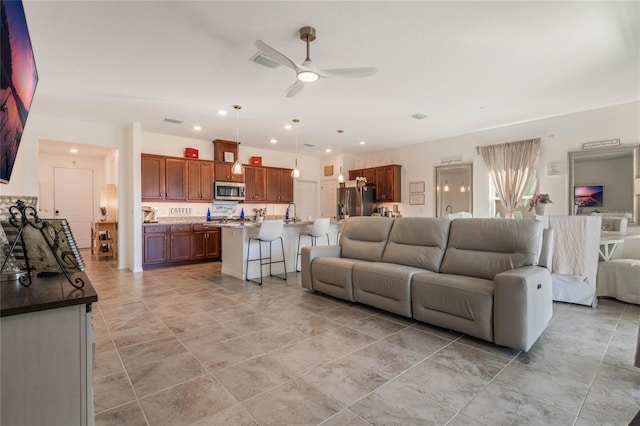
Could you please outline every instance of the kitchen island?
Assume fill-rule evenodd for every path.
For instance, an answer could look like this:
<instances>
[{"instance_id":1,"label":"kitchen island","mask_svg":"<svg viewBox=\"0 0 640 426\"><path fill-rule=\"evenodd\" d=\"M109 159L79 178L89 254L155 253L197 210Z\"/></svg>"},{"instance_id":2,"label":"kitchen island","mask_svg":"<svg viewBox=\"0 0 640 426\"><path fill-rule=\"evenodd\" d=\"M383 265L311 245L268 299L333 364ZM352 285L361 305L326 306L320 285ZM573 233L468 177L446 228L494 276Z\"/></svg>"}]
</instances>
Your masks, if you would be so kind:
<instances>
[{"instance_id":1,"label":"kitchen island","mask_svg":"<svg viewBox=\"0 0 640 426\"><path fill-rule=\"evenodd\" d=\"M254 279L260 276L259 262L251 262L247 271L246 266L248 243L248 238L257 236L261 225L255 222L248 222L242 223L233 222L220 225L222 232L222 273L241 279L249 278ZM295 273L298 237L299 233L310 230L314 221L285 221L283 236L283 240L285 256L285 261L287 272ZM342 229L343 221L331 223L328 233L330 244L336 244L338 232ZM273 241L273 260L282 260L282 256L279 241ZM258 245L255 241L251 246L251 259L259 257ZM273 266L273 273L282 273L282 266L277 264ZM301 246L311 245L310 238L302 238ZM322 237L317 239L317 245L326 245L326 239ZM268 243L263 243L263 257L268 251ZM265 265L265 271L269 268Z\"/></svg>"},{"instance_id":2,"label":"kitchen island","mask_svg":"<svg viewBox=\"0 0 640 426\"><path fill-rule=\"evenodd\" d=\"M94 425L93 398L93 346L95 341L91 315L91 304L97 301L97 294L85 273L77 273L72 278L81 277L84 281L84 287L80 289L73 287L61 273L46 277L33 276L33 282L30 287L24 287L17 280L3 281L0 285L0 329L2 353L1 361L2 379L0 388L1 410L0 425Z\"/></svg>"}]
</instances>

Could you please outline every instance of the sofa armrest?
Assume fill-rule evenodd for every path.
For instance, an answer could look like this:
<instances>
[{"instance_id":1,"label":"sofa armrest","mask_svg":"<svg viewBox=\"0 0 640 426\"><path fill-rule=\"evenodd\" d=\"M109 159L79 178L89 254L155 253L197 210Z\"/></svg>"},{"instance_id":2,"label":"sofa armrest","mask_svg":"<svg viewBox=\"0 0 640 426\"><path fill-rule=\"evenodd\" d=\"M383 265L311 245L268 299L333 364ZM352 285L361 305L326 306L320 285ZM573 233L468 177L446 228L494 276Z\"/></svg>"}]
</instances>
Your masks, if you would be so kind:
<instances>
[{"instance_id":1,"label":"sofa armrest","mask_svg":"<svg viewBox=\"0 0 640 426\"><path fill-rule=\"evenodd\" d=\"M341 254L341 246L337 245L332 246L306 246L301 249L301 283L303 288L312 289L311 264L314 259L318 257L331 257L338 258Z\"/></svg>"},{"instance_id":2,"label":"sofa armrest","mask_svg":"<svg viewBox=\"0 0 640 426\"><path fill-rule=\"evenodd\" d=\"M543 229L543 234L541 250L540 257L538 265L546 268L552 272L553 257L554 237L554 230L549 228Z\"/></svg>"},{"instance_id":3,"label":"sofa armrest","mask_svg":"<svg viewBox=\"0 0 640 426\"><path fill-rule=\"evenodd\" d=\"M525 351L529 350L547 326L552 316L553 305L552 296L552 280L550 272L545 268L537 266L527 266L497 274L494 279L494 343Z\"/></svg>"}]
</instances>

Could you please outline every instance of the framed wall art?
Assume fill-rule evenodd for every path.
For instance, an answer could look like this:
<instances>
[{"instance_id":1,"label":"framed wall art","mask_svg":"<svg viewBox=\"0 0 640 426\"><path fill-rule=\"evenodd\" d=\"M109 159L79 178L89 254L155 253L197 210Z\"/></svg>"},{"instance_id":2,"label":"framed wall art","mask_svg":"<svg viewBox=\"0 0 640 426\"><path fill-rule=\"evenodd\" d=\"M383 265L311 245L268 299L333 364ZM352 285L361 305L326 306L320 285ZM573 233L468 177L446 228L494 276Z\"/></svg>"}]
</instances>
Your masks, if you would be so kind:
<instances>
[{"instance_id":1,"label":"framed wall art","mask_svg":"<svg viewBox=\"0 0 640 426\"><path fill-rule=\"evenodd\" d=\"M425 191L425 184L424 180L419 182L410 182L409 185L409 192L412 193L424 193Z\"/></svg>"}]
</instances>

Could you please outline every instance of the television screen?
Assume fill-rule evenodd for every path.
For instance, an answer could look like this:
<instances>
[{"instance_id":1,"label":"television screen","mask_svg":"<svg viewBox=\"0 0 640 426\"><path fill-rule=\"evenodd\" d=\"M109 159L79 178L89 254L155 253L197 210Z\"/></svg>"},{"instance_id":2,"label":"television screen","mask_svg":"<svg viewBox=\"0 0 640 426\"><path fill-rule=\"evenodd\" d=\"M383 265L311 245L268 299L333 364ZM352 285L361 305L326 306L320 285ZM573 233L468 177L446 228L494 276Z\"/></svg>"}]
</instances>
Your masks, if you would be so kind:
<instances>
[{"instance_id":1,"label":"television screen","mask_svg":"<svg viewBox=\"0 0 640 426\"><path fill-rule=\"evenodd\" d=\"M0 87L0 182L8 183L11 175L38 79L36 68L22 1L14 1L0 0L0 64L1 68Z\"/></svg>"},{"instance_id":2,"label":"television screen","mask_svg":"<svg viewBox=\"0 0 640 426\"><path fill-rule=\"evenodd\" d=\"M593 185L589 186L574 186L574 203L581 207L603 207L603 185Z\"/></svg>"}]
</instances>

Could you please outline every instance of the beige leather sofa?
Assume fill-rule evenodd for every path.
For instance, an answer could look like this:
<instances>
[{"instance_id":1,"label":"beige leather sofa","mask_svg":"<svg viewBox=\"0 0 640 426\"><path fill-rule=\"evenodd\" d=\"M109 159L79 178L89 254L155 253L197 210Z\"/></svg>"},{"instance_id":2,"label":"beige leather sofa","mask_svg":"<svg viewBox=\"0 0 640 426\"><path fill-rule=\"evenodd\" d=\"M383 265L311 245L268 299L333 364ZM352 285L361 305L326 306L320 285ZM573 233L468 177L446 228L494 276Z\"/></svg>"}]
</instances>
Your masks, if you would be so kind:
<instances>
[{"instance_id":1,"label":"beige leather sofa","mask_svg":"<svg viewBox=\"0 0 640 426\"><path fill-rule=\"evenodd\" d=\"M415 218L353 217L346 220L338 246L305 247L302 251L302 287L342 299L365 304L434 325L455 330L501 345L527 352L546 327L552 316L552 299L551 276L547 268L538 264L548 264L551 254L549 248L543 245L543 228L540 222L530 220ZM553 240L550 236L547 230L546 239Z\"/></svg>"}]
</instances>

